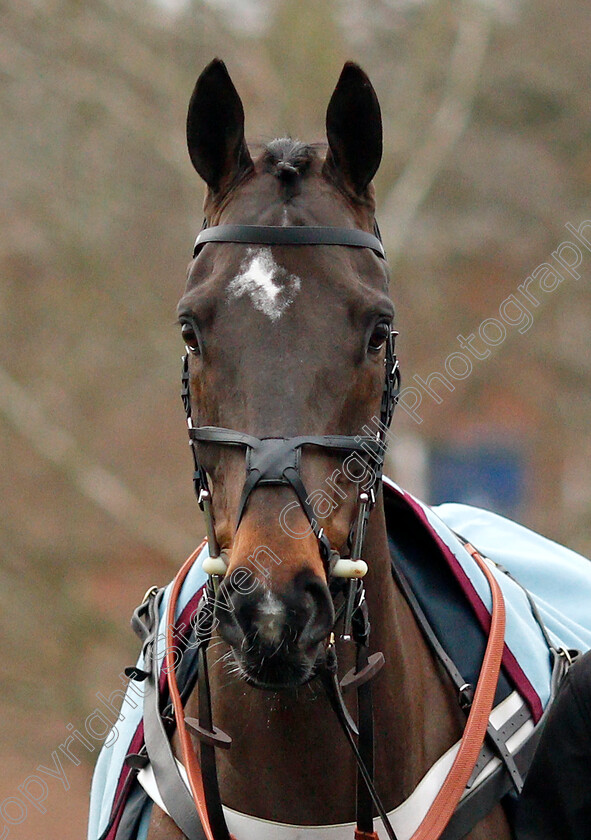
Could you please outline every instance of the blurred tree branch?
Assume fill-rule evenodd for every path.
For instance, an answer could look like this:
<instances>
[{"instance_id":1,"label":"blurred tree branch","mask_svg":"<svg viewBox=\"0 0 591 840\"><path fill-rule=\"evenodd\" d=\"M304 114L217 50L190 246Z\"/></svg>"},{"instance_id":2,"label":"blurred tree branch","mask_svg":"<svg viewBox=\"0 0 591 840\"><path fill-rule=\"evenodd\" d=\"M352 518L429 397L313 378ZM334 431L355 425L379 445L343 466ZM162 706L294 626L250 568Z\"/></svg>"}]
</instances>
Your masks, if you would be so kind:
<instances>
[{"instance_id":1,"label":"blurred tree branch","mask_svg":"<svg viewBox=\"0 0 591 840\"><path fill-rule=\"evenodd\" d=\"M388 255L391 266L400 258L412 223L419 209L429 192L443 164L469 124L473 102L477 89L482 66L490 40L492 27L492 12L477 0L465 0L460 4L457 34L450 60L448 73L440 106L428 129L424 139L410 159L395 185L387 196L382 209L383 227L388 230Z\"/></svg>"},{"instance_id":2,"label":"blurred tree branch","mask_svg":"<svg viewBox=\"0 0 591 840\"><path fill-rule=\"evenodd\" d=\"M81 493L105 512L133 536L176 562L179 556L184 556L194 541L178 527L163 519L157 512L148 510L118 477L88 456L81 448L71 434L52 423L34 398L0 366L0 412L17 433L25 437L39 455L56 466L77 489Z\"/></svg>"}]
</instances>

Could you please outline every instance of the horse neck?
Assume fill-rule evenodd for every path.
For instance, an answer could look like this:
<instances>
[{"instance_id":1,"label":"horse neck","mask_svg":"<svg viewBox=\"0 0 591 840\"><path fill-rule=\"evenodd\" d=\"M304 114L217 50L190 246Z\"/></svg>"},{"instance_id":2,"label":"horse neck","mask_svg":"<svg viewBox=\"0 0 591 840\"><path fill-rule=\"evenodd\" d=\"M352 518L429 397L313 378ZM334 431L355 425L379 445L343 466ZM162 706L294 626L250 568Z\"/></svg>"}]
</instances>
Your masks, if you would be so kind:
<instances>
[{"instance_id":1,"label":"horse neck","mask_svg":"<svg viewBox=\"0 0 591 840\"><path fill-rule=\"evenodd\" d=\"M212 645L211 688L216 723L234 738L230 752L219 756L220 785L224 802L237 810L282 822L327 824L355 819L355 763L318 681L294 691L270 693L254 689L225 671L218 651L226 648ZM383 508L381 501L371 516L363 553L370 567L365 586L372 630L369 648L383 651L387 663L373 681L376 745L376 776L386 807L393 807L412 791L428 767L456 738L459 728L450 699L413 618L392 578ZM354 649L349 642L337 646L340 677L353 665ZM346 697L348 706L355 714L355 698Z\"/></svg>"}]
</instances>

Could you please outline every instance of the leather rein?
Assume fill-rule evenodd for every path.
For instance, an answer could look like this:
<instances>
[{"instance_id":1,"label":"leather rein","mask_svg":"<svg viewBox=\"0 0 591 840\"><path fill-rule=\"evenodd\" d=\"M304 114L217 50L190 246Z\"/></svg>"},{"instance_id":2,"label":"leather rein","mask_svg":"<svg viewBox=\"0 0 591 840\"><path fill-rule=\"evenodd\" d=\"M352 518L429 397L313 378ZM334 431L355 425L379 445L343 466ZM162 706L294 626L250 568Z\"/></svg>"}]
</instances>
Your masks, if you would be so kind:
<instances>
[{"instance_id":1,"label":"leather rein","mask_svg":"<svg viewBox=\"0 0 591 840\"><path fill-rule=\"evenodd\" d=\"M356 665L339 683L333 632L327 643L326 667L318 675L358 765L356 840L379 840L373 825L374 807L390 840L397 838L373 783L373 721L371 679L384 664L383 653L369 654L369 623L362 579L367 567L362 560L363 543L368 520L381 484L388 431L400 386L400 373L394 349L396 331L391 331L386 342L384 383L378 428L375 435L336 435L258 438L235 430L193 423L189 383L189 348L183 359L182 392L194 462L194 485L198 503L205 516L210 556L203 569L210 575L201 604L198 625L198 677L199 721L185 717L176 677L174 628L176 603L183 583L199 552L193 552L174 579L166 619L166 665L168 686L192 799L199 818L199 830L193 822L189 840L233 840L225 822L218 785L215 750L230 747L231 739L213 725L206 652L214 625L214 594L228 566L216 538L208 476L199 459L198 443L208 443L245 449L246 474L237 515L237 528L253 491L260 485L282 485L291 487L316 537L329 581L339 584L334 591L342 592L344 582L346 593L336 619L345 614L341 638L356 641ZM491 627L482 667L460 747L450 771L432 805L410 840L436 840L444 831L466 787L482 747L494 699L503 650L505 617L502 591L481 556L470 546L470 550L490 584L493 605ZM309 447L335 452L363 454L373 474L371 488L358 494L358 512L347 539L351 557L343 558L334 550L313 515L300 473L301 451ZM369 248L381 259L386 259L377 226L374 234L355 229L324 227L272 227L249 225L225 225L203 229L195 242L194 256L208 243L232 243L293 246L328 245ZM357 689L358 726L349 715L341 694L347 688ZM190 735L196 736L200 743L200 762L197 758Z\"/></svg>"}]
</instances>

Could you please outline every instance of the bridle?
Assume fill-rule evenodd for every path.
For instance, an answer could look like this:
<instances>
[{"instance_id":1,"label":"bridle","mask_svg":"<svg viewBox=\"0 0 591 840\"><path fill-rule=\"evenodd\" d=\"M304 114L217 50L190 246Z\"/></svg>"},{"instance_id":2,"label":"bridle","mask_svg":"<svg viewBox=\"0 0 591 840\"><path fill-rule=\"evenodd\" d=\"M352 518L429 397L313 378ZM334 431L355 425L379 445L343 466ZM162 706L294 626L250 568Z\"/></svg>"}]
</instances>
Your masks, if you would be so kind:
<instances>
[{"instance_id":1,"label":"bridle","mask_svg":"<svg viewBox=\"0 0 591 840\"><path fill-rule=\"evenodd\" d=\"M240 524L252 493L260 486L279 485L291 487L317 541L328 577L350 579L352 583L364 575L368 568L362 559L363 542L370 514L375 504L382 475L388 432L400 386L399 366L395 353L396 330L390 330L386 342L384 381L379 420L375 435L306 435L291 437L257 437L227 428L212 426L200 426L193 422L189 383L189 348L183 358L182 379L182 394L194 463L194 487L199 505L205 516L210 555L203 568L212 576L216 587L228 566L216 538L207 473L200 460L197 443L209 443L246 449L246 474L238 509L236 529ZM309 502L310 497L300 475L301 452L307 446L333 453L361 454L365 459L372 479L368 487L366 482L358 495L358 510L350 529L347 542L350 557L344 559L332 547L323 529L319 526ZM371 249L380 259L386 259L377 224L373 234L357 229L320 226L291 226L225 225L203 228L195 241L194 258L207 243L231 243L292 246L333 245ZM359 597L359 587L350 585L343 635L349 638L354 604Z\"/></svg>"}]
</instances>

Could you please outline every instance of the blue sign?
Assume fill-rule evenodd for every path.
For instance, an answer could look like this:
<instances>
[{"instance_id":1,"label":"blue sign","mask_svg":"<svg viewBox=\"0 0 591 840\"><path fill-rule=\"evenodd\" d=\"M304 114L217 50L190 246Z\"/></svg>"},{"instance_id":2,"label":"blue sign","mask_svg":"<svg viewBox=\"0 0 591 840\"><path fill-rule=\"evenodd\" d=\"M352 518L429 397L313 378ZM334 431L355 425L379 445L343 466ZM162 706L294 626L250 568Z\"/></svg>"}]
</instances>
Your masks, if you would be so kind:
<instances>
[{"instance_id":1,"label":"blue sign","mask_svg":"<svg viewBox=\"0 0 591 840\"><path fill-rule=\"evenodd\" d=\"M446 502L456 502L483 507L505 516L516 516L523 500L525 479L524 460L522 454L515 449L489 444L481 444L474 446L442 446L431 450L429 462L429 499L431 504L438 504Z\"/></svg>"}]
</instances>

